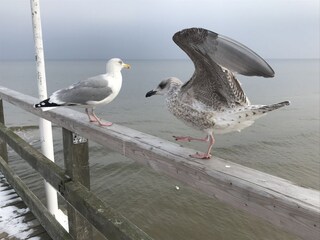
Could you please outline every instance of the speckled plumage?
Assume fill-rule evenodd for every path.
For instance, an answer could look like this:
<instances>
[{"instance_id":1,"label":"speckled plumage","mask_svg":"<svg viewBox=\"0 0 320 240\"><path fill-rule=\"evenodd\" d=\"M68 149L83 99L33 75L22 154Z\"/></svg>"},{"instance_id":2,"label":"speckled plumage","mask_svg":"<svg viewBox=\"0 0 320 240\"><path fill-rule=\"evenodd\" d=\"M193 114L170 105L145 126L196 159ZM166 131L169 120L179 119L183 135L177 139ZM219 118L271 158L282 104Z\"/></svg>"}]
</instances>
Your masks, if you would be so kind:
<instances>
[{"instance_id":1,"label":"speckled plumage","mask_svg":"<svg viewBox=\"0 0 320 240\"><path fill-rule=\"evenodd\" d=\"M233 40L202 28L190 28L176 33L173 37L174 42L188 54L195 66L195 70L190 80L183 84L179 79L173 77L163 80L154 90L147 92L146 98L156 94L165 95L168 109L173 115L186 124L196 129L201 130L207 133L207 137L203 139L199 139L190 137L174 137L179 141L190 141L194 140L203 141L209 141L209 147L207 153L201 154L197 153L192 157L209 159L211 156L210 152L215 140L212 133L226 133L234 131L239 131L253 124L254 121L268 112L290 104L289 101L268 105L252 105L243 90L240 83L235 77L235 73L239 73L243 75L252 76L274 77L274 72L267 62L251 50L243 45Z\"/></svg>"},{"instance_id":2,"label":"speckled plumage","mask_svg":"<svg viewBox=\"0 0 320 240\"><path fill-rule=\"evenodd\" d=\"M214 126L214 120L213 122L214 113L201 108L200 107L196 107L190 102L181 101L179 97L181 86L177 86L174 91L170 91L166 96L166 102L168 110L176 117L180 120L182 120L185 124L195 128L199 130L203 130L211 128Z\"/></svg>"},{"instance_id":3,"label":"speckled plumage","mask_svg":"<svg viewBox=\"0 0 320 240\"><path fill-rule=\"evenodd\" d=\"M235 131L239 131L253 124L255 120L268 112L289 104L285 102L269 105L250 105L249 102L240 106L235 106L228 108L222 108L218 110L213 110L194 98L189 98L188 101L181 99L181 90L182 84L172 83L174 85L166 95L166 104L169 111L176 117L187 125L199 130L209 133L213 132L218 134L222 134Z\"/></svg>"}]
</instances>

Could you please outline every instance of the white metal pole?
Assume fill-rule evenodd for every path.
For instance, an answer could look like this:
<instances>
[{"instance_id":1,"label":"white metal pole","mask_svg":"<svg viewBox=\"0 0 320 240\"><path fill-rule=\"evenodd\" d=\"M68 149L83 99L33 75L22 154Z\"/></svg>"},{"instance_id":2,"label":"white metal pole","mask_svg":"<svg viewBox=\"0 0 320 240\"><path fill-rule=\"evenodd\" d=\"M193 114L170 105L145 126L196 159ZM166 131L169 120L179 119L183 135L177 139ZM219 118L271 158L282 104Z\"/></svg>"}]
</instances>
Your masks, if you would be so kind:
<instances>
[{"instance_id":1,"label":"white metal pole","mask_svg":"<svg viewBox=\"0 0 320 240\"><path fill-rule=\"evenodd\" d=\"M38 89L39 99L43 100L47 98L47 90L46 81L45 66L43 46L42 35L40 12L39 0L30 0L31 6L32 18L33 28L35 47L35 54L37 70ZM40 137L42 153L48 158L54 162L53 140L52 135L52 127L51 122L44 119L40 118L39 123ZM54 188L50 184L45 181L45 186L47 202L47 208L53 215L57 214L58 208L58 203L57 194Z\"/></svg>"}]
</instances>

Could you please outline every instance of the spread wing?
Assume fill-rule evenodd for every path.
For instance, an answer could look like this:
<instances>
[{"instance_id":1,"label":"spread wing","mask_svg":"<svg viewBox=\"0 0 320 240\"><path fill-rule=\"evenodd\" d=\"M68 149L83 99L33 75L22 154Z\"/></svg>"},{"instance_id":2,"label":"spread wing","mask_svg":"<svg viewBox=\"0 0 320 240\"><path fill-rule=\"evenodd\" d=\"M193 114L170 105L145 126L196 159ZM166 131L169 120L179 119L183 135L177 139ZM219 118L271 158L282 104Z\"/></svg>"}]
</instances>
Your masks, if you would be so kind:
<instances>
[{"instance_id":1,"label":"spread wing","mask_svg":"<svg viewBox=\"0 0 320 240\"><path fill-rule=\"evenodd\" d=\"M182 86L180 94L180 98L187 99L191 97L216 110L225 107L231 107L237 105L247 105L249 101L246 96L234 74L237 73L248 76L253 76L274 77L274 72L264 59L245 46L231 39L205 29L199 28L190 28L178 32L173 36L173 40L180 48L186 52L193 62L195 66L195 71L191 79Z\"/></svg>"}]
</instances>

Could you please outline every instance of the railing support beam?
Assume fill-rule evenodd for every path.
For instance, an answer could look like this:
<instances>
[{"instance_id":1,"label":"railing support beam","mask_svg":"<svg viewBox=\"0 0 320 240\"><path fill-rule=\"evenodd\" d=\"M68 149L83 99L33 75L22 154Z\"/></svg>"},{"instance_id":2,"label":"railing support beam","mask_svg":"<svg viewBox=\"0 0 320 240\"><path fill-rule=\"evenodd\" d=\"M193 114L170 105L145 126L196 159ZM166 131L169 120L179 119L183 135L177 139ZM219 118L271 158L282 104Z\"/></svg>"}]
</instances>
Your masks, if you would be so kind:
<instances>
[{"instance_id":1,"label":"railing support beam","mask_svg":"<svg viewBox=\"0 0 320 240\"><path fill-rule=\"evenodd\" d=\"M51 237L52 238L58 240L71 240L73 239L69 233L62 227L50 213L48 210L37 197L28 187L11 169L4 159L0 158L0 170L3 174L7 180L28 207L36 217L41 223Z\"/></svg>"},{"instance_id":2,"label":"railing support beam","mask_svg":"<svg viewBox=\"0 0 320 240\"><path fill-rule=\"evenodd\" d=\"M89 161L88 142L74 133L64 128L62 129L63 139L64 157L64 161L66 169L66 172L71 178L74 182L78 182L80 183L89 190L90 188L90 180ZM90 223L77 211L68 203L68 213L69 231L75 239L80 240L92 239L92 227Z\"/></svg>"},{"instance_id":3,"label":"railing support beam","mask_svg":"<svg viewBox=\"0 0 320 240\"><path fill-rule=\"evenodd\" d=\"M1 138L0 141L0 155L7 163L8 161L7 145ZM4 118L4 114L3 103L2 99L0 97L0 123L5 124Z\"/></svg>"}]
</instances>

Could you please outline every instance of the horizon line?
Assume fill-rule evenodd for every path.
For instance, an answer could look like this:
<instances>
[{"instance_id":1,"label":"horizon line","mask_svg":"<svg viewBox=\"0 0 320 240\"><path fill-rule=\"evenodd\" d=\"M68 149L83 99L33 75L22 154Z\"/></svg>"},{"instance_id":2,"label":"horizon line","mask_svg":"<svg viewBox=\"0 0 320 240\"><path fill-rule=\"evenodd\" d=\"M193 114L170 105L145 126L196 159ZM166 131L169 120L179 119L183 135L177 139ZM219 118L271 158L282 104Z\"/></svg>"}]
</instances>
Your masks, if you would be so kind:
<instances>
[{"instance_id":1,"label":"horizon line","mask_svg":"<svg viewBox=\"0 0 320 240\"><path fill-rule=\"evenodd\" d=\"M48 58L44 60L47 61L104 61L111 58ZM192 60L189 58L121 58L123 59L133 61L171 61ZM270 60L320 60L320 57L316 58L317 57L297 57L293 58L283 57L272 57L270 58L265 58L263 59ZM5 59L1 59L0 57L0 61L35 61L35 59L31 58L21 58Z\"/></svg>"}]
</instances>

